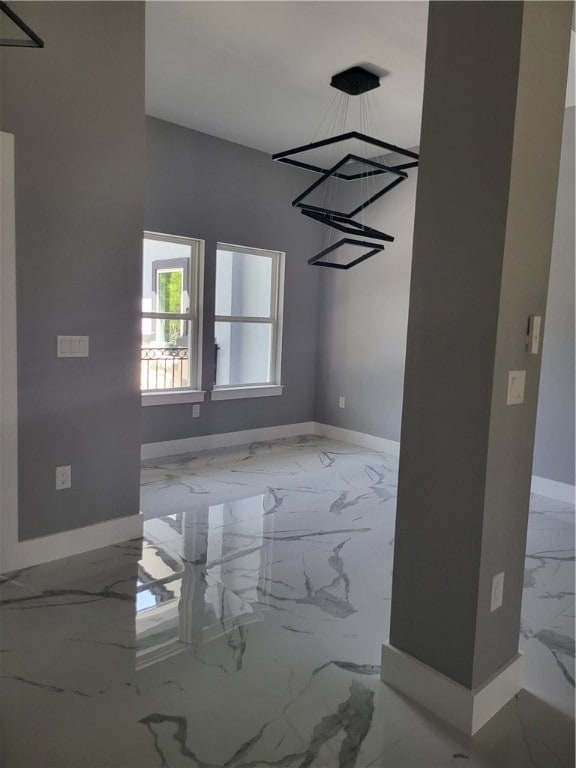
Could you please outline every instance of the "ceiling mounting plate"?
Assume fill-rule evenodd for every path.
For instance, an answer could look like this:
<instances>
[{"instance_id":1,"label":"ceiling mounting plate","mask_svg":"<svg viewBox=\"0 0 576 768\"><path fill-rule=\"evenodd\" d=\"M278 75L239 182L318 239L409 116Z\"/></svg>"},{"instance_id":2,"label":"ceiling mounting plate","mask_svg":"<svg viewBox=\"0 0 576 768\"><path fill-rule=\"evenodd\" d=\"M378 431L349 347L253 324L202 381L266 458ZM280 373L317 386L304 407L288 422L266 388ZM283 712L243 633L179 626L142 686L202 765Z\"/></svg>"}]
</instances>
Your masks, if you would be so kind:
<instances>
[{"instance_id":1,"label":"ceiling mounting plate","mask_svg":"<svg viewBox=\"0 0 576 768\"><path fill-rule=\"evenodd\" d=\"M359 95L376 88L380 86L380 78L376 75L362 67L356 66L336 74L332 78L330 84L333 87L350 95Z\"/></svg>"}]
</instances>

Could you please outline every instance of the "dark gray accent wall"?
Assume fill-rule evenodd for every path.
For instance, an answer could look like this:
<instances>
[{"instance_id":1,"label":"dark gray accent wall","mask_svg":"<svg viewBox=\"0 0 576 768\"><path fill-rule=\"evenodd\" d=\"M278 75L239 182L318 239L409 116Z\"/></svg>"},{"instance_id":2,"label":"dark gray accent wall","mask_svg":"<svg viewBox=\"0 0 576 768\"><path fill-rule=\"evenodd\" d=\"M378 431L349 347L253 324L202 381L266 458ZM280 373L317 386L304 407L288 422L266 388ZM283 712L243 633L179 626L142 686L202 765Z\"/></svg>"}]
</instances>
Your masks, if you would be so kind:
<instances>
[{"instance_id":1,"label":"dark gray accent wall","mask_svg":"<svg viewBox=\"0 0 576 768\"><path fill-rule=\"evenodd\" d=\"M146 230L199 238L205 241L205 276L203 344L203 390L212 388L213 366L215 254L217 241L286 252L282 372L283 396L211 402L209 398L201 405L199 418L192 418L192 404L142 407L142 443L148 443L313 420L317 345L319 270L307 266L307 259L321 248L322 227L304 217L291 207L291 201L310 183L311 175L273 162L267 154L153 118L146 117Z\"/></svg>"},{"instance_id":2,"label":"dark gray accent wall","mask_svg":"<svg viewBox=\"0 0 576 768\"><path fill-rule=\"evenodd\" d=\"M19 421L19 539L28 539L139 513L139 441L140 417L139 374L141 250L144 198L144 8L140 2L24 2L12 6L45 41L45 49L1 48L1 128L15 134ZM57 359L56 335L89 335L89 359ZM72 466L72 489L55 492L55 467L63 464Z\"/></svg>"},{"instance_id":3,"label":"dark gray accent wall","mask_svg":"<svg viewBox=\"0 0 576 768\"><path fill-rule=\"evenodd\" d=\"M535 475L573 485L575 480L575 345L575 108L571 107L565 111L559 182L543 346L533 471Z\"/></svg>"},{"instance_id":4,"label":"dark gray accent wall","mask_svg":"<svg viewBox=\"0 0 576 768\"><path fill-rule=\"evenodd\" d=\"M320 321L315 415L319 422L395 440L400 438L403 386L417 173L416 169L409 171L409 178L368 209L369 222L396 238L393 243L385 243L385 250L348 271L323 269L321 276ZM340 395L346 398L345 410L338 406Z\"/></svg>"}]
</instances>

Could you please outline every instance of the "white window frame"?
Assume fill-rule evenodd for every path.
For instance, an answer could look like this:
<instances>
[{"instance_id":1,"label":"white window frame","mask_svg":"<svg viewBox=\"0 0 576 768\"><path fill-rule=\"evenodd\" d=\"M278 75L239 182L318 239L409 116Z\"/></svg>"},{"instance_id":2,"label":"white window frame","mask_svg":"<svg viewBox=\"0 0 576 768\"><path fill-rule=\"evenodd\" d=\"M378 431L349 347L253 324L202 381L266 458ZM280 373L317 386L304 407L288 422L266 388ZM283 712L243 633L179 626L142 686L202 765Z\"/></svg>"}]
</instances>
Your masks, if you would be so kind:
<instances>
[{"instance_id":1,"label":"white window frame","mask_svg":"<svg viewBox=\"0 0 576 768\"><path fill-rule=\"evenodd\" d=\"M269 317L255 317L228 315L215 315L214 322L245 323L264 323L272 326L270 365L270 381L249 383L244 384L214 385L211 395L211 400L224 400L246 398L274 396L281 395L283 391L281 380L284 285L285 255L283 251L264 249L218 242L217 249L249 254L253 254L270 257L272 261L272 267L270 313Z\"/></svg>"},{"instance_id":2,"label":"white window frame","mask_svg":"<svg viewBox=\"0 0 576 768\"><path fill-rule=\"evenodd\" d=\"M143 239L182 244L190 246L190 262L188 286L189 300L188 312L175 313L149 312L141 311L142 319L158 319L183 320L190 323L189 359L190 381L188 387L153 390L142 390L142 406L149 406L173 404L190 402L197 403L204 401L205 392L201 390L202 372L202 340L203 318L204 266L205 242L200 239L148 231L144 231Z\"/></svg>"}]
</instances>

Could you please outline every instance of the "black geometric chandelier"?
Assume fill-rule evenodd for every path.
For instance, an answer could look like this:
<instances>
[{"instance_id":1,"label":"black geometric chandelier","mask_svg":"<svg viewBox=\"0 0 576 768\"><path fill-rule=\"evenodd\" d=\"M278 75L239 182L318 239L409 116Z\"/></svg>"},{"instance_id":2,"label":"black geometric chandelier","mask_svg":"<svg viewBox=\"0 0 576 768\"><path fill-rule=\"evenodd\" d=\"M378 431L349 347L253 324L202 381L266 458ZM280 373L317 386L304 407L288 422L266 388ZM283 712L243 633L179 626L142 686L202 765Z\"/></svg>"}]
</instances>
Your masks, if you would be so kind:
<instances>
[{"instance_id":1,"label":"black geometric chandelier","mask_svg":"<svg viewBox=\"0 0 576 768\"><path fill-rule=\"evenodd\" d=\"M320 176L291 203L306 216L346 235L353 235L333 242L329 234L327 247L308 260L309 264L346 270L384 250L384 244L375 241L393 242L394 238L371 225L364 220L364 211L407 178L406 170L418 166L418 154L369 136L365 131L345 131L349 96L360 96L360 120L363 129L371 117L370 104L363 100L363 94L380 86L380 77L361 67L354 67L331 77L331 85L339 91L339 101L333 103L322 120L316 134L326 124L328 137L273 155L273 160L314 172ZM389 165L385 160L391 152L396 161Z\"/></svg>"},{"instance_id":2,"label":"black geometric chandelier","mask_svg":"<svg viewBox=\"0 0 576 768\"><path fill-rule=\"evenodd\" d=\"M12 26L16 27L18 31L24 33L25 37L8 37L0 36L0 46L21 47L25 47L44 48L44 41L3 1L0 1L0 12L10 20ZM0 14L0 22L2 17Z\"/></svg>"}]
</instances>

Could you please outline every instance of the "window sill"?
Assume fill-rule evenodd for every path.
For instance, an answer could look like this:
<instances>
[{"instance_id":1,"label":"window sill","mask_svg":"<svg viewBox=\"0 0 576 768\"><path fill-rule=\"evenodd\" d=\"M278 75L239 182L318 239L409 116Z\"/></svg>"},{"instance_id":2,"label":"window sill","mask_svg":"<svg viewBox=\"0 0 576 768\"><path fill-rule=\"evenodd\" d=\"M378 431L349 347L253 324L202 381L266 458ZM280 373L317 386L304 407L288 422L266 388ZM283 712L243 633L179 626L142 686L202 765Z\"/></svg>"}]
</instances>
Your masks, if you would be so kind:
<instances>
[{"instance_id":1,"label":"window sill","mask_svg":"<svg viewBox=\"0 0 576 768\"><path fill-rule=\"evenodd\" d=\"M200 403L204 402L206 392L197 390L179 390L172 392L158 392L142 393L142 406L147 406L168 405L186 403Z\"/></svg>"},{"instance_id":2,"label":"window sill","mask_svg":"<svg viewBox=\"0 0 576 768\"><path fill-rule=\"evenodd\" d=\"M237 387L233 387L217 389L212 390L211 395L211 401L253 398L275 396L279 396L283 394L283 385L263 385L261 386Z\"/></svg>"}]
</instances>

